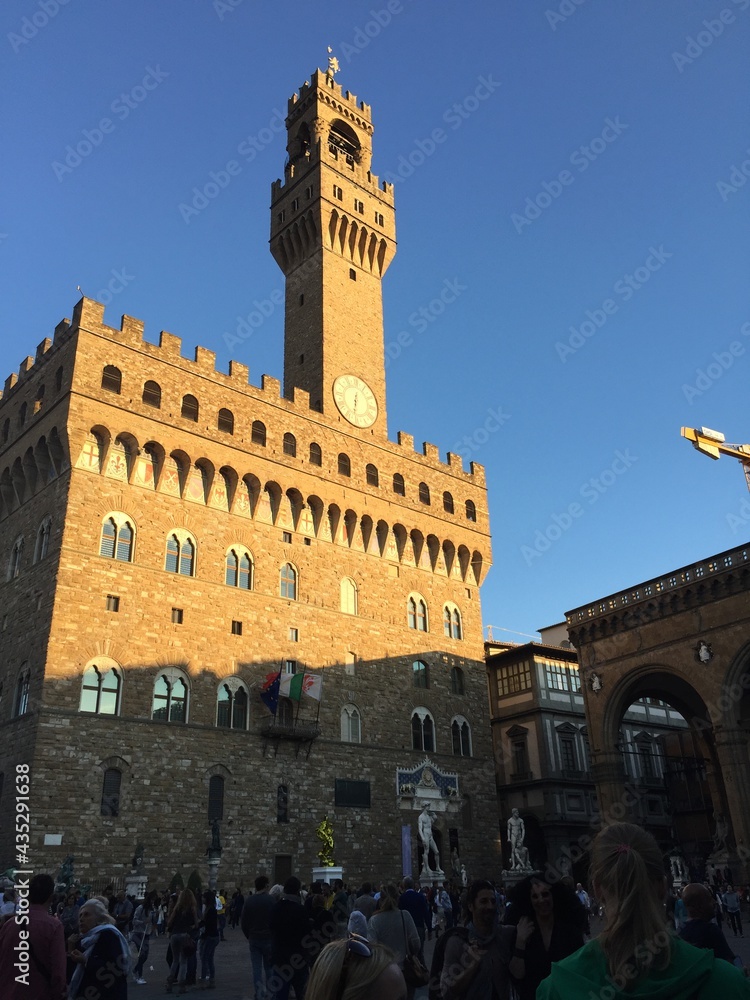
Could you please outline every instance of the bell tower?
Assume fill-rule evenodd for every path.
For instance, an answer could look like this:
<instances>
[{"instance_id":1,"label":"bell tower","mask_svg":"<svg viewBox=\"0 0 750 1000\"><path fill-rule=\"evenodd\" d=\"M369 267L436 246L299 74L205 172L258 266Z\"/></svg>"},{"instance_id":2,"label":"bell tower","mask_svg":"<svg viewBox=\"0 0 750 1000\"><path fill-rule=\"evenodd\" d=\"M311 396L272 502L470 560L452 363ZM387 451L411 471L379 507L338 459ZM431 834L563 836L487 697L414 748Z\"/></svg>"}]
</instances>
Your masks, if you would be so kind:
<instances>
[{"instance_id":1,"label":"bell tower","mask_svg":"<svg viewBox=\"0 0 750 1000\"><path fill-rule=\"evenodd\" d=\"M393 184L382 183L371 173L372 135L371 109L335 82L336 60L326 73L318 69L289 101L286 125L288 138L284 180L272 184L270 250L285 275L284 395L289 397L295 387L309 392L311 407L340 420L348 430L367 437L387 436L382 296L381 280L396 251Z\"/></svg>"}]
</instances>

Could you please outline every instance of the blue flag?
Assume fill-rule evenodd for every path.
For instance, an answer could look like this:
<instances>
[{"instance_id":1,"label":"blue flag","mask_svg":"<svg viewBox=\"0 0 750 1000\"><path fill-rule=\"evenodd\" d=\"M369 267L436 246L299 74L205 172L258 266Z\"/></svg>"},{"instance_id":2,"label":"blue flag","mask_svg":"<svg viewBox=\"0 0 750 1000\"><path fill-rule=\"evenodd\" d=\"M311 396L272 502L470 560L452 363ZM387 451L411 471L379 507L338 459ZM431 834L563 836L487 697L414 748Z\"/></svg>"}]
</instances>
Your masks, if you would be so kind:
<instances>
[{"instance_id":1,"label":"blue flag","mask_svg":"<svg viewBox=\"0 0 750 1000\"><path fill-rule=\"evenodd\" d=\"M267 675L266 680L260 692L261 699L272 714L276 714L278 706L281 670L275 674L271 674Z\"/></svg>"}]
</instances>

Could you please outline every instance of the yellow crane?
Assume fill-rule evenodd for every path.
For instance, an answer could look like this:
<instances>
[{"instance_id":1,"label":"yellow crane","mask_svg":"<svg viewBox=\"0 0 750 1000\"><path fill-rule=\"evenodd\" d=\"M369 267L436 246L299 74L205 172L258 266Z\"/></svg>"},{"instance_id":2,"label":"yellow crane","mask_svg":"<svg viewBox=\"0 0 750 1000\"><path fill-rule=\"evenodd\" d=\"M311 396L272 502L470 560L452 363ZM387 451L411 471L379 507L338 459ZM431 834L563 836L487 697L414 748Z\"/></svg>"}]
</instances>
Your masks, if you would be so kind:
<instances>
[{"instance_id":1,"label":"yellow crane","mask_svg":"<svg viewBox=\"0 0 750 1000\"><path fill-rule=\"evenodd\" d=\"M715 460L719 459L722 454L731 456L739 460L743 468L747 485L750 491L750 444L727 444L723 433L706 427L696 428L681 427L681 436L691 441L697 450Z\"/></svg>"}]
</instances>

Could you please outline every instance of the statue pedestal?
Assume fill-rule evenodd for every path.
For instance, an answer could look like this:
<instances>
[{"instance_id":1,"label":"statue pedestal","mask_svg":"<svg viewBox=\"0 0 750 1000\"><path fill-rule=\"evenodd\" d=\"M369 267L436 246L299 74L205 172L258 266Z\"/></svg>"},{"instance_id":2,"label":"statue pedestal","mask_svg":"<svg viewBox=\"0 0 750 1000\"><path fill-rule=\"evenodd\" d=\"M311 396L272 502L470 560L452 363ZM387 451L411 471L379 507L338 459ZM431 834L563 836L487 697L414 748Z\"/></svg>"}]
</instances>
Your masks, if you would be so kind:
<instances>
[{"instance_id":1,"label":"statue pedestal","mask_svg":"<svg viewBox=\"0 0 750 1000\"><path fill-rule=\"evenodd\" d=\"M330 866L328 867L314 867L312 870L312 882L324 882L330 884L336 879L340 879L343 881L343 866Z\"/></svg>"},{"instance_id":2,"label":"statue pedestal","mask_svg":"<svg viewBox=\"0 0 750 1000\"><path fill-rule=\"evenodd\" d=\"M145 898L148 878L145 874L132 871L124 877L126 895L131 896L139 900Z\"/></svg>"},{"instance_id":3,"label":"statue pedestal","mask_svg":"<svg viewBox=\"0 0 750 1000\"><path fill-rule=\"evenodd\" d=\"M217 852L209 848L208 857L208 884L207 888L212 891L216 891L218 886L218 870L221 859L221 848Z\"/></svg>"},{"instance_id":4,"label":"statue pedestal","mask_svg":"<svg viewBox=\"0 0 750 1000\"><path fill-rule=\"evenodd\" d=\"M420 887L428 886L435 887L445 884L446 878L445 874L441 869L435 870L427 869L423 867L418 879L418 883Z\"/></svg>"}]
</instances>

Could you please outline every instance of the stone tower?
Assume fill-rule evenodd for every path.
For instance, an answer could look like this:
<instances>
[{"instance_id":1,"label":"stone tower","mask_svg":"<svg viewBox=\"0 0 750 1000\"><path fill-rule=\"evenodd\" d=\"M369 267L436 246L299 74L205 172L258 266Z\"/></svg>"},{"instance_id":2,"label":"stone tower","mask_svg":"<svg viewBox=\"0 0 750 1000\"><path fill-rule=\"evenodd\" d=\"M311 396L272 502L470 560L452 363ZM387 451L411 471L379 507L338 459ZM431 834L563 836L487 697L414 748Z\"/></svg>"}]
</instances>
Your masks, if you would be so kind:
<instances>
[{"instance_id":1,"label":"stone tower","mask_svg":"<svg viewBox=\"0 0 750 1000\"><path fill-rule=\"evenodd\" d=\"M393 184L380 184L371 169L373 127L370 107L340 87L330 74L317 70L289 101L286 123L288 139L284 180L272 184L270 250L286 277L284 393L290 399L295 388L309 392L311 408L340 419L344 427L371 438L386 438L386 419L382 297L381 280L396 250Z\"/></svg>"},{"instance_id":2,"label":"stone tower","mask_svg":"<svg viewBox=\"0 0 750 1000\"><path fill-rule=\"evenodd\" d=\"M186 357L179 337L165 331L145 338L143 321L126 315L116 327L106 323L103 304L84 298L6 381L0 399L0 872L15 862L13 779L30 774L30 865L56 871L72 853L78 877L99 887L128 875L136 842L145 845L143 873L158 888L203 866L216 821L221 824L221 881L228 889L265 870L279 883L295 872L307 880L320 848L314 832L325 814L335 827L337 859L351 882L420 871L418 817L426 800L436 817L433 834L443 860L475 872L499 871L494 769L489 729L479 590L492 560L484 469L426 442L416 451L411 433L387 438L380 278L394 253L392 193L370 175L370 112L318 70L289 105L289 169L274 187L272 251L287 275L286 391L269 375L250 383L248 366L234 361L219 371L214 351L199 346ZM283 675L287 687L272 712L262 694Z\"/></svg>"}]
</instances>

